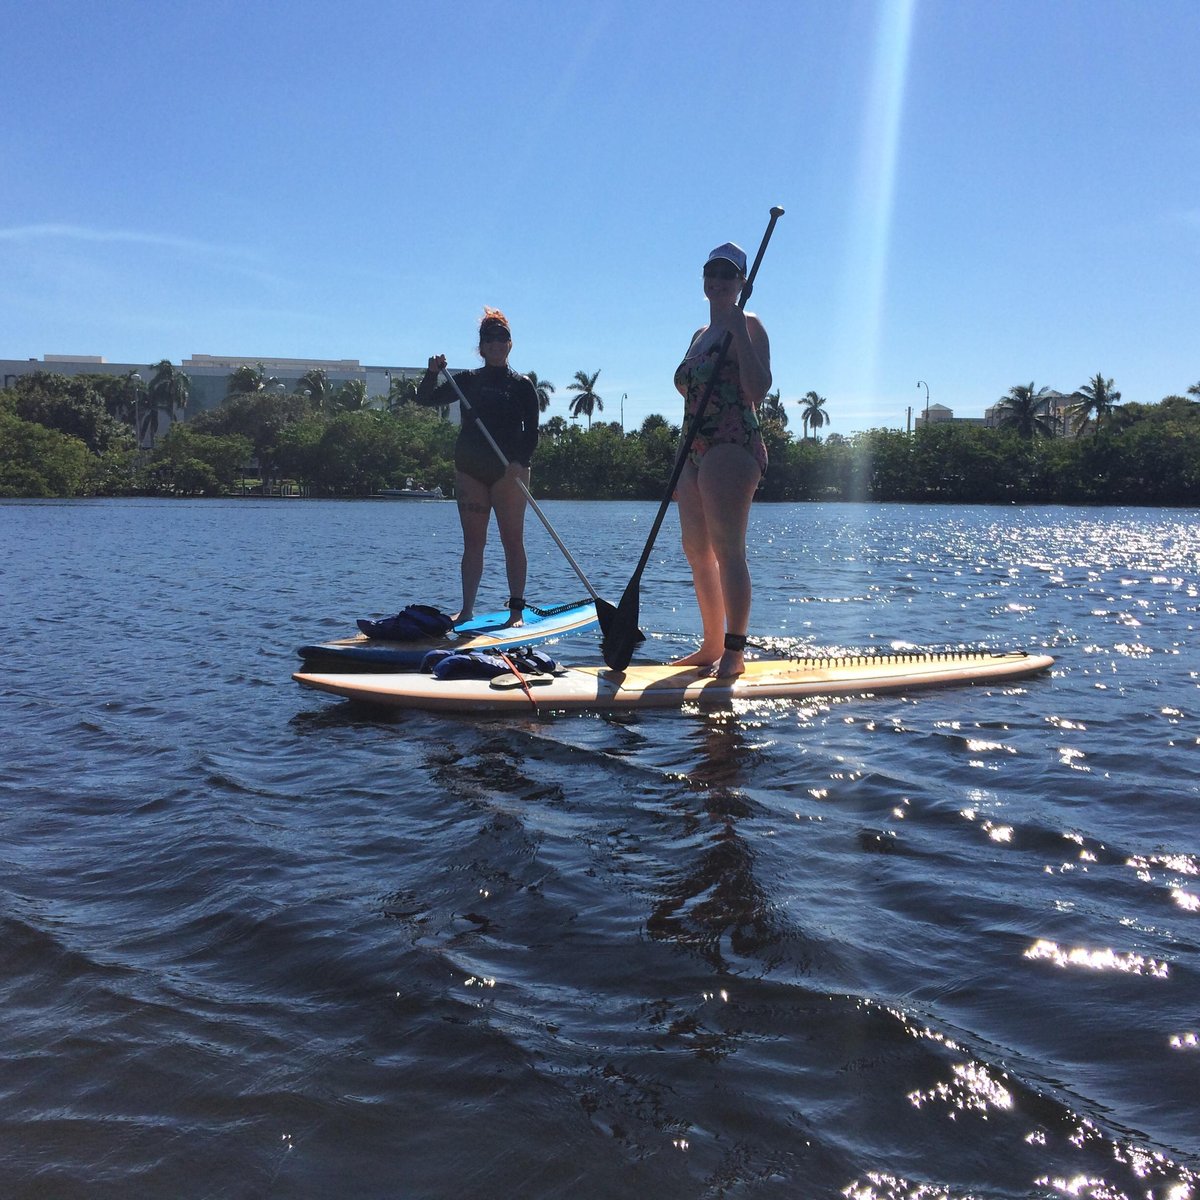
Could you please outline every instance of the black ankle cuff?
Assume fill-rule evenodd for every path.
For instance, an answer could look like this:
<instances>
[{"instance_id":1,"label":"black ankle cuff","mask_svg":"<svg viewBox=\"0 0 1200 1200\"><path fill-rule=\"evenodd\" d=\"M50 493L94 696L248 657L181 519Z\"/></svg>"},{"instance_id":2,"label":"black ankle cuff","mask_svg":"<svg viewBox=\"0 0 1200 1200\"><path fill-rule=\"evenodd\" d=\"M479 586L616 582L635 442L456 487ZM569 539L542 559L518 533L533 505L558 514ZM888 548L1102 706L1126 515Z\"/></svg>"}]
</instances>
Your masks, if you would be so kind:
<instances>
[{"instance_id":1,"label":"black ankle cuff","mask_svg":"<svg viewBox=\"0 0 1200 1200\"><path fill-rule=\"evenodd\" d=\"M522 597L510 597L507 607L511 610L524 610L526 606L526 600Z\"/></svg>"},{"instance_id":2,"label":"black ankle cuff","mask_svg":"<svg viewBox=\"0 0 1200 1200\"><path fill-rule=\"evenodd\" d=\"M726 633L724 640L724 649L727 651L740 652L744 652L747 642L747 635L743 634L738 634Z\"/></svg>"}]
</instances>

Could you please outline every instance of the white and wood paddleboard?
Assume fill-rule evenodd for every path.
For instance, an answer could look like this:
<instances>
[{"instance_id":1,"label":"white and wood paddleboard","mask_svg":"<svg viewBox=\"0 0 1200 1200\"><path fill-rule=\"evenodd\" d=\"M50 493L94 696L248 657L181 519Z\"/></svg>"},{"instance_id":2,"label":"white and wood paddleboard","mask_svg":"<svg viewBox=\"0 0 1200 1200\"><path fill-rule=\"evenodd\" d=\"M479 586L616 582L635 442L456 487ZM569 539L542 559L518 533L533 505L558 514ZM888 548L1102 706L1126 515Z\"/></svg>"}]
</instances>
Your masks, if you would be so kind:
<instances>
[{"instance_id":1,"label":"white and wood paddleboard","mask_svg":"<svg viewBox=\"0 0 1200 1200\"><path fill-rule=\"evenodd\" d=\"M525 676L525 686L511 674L491 680L440 680L429 674L326 674L301 671L292 677L303 686L371 705L455 712L588 710L595 711L642 708L678 708L686 704L726 706L735 701L828 695L907 691L950 685L1003 682L1027 677L1049 669L1053 657L1019 652L983 652L925 653L747 661L744 675L731 679L714 679L701 668L664 665L637 665L618 673L603 667L576 667L556 676Z\"/></svg>"}]
</instances>

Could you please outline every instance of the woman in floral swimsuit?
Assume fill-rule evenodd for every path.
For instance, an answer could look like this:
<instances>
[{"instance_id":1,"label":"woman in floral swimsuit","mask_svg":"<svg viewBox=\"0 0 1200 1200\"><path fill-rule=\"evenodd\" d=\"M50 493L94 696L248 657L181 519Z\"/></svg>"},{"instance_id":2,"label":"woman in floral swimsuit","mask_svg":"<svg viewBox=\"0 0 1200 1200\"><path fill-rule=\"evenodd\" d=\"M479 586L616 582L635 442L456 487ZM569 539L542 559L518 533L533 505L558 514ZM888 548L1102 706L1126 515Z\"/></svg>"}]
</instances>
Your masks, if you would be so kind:
<instances>
[{"instance_id":1,"label":"woman in floral swimsuit","mask_svg":"<svg viewBox=\"0 0 1200 1200\"><path fill-rule=\"evenodd\" d=\"M680 665L712 666L714 676L731 677L744 672L744 654L751 604L751 583L746 558L746 535L751 502L768 464L756 408L771 387L770 352L766 331L757 317L738 308L737 301L745 282L746 256L739 246L729 242L713 250L704 266L704 291L710 305L710 322L694 334L688 352L675 374L675 386L685 398L685 429L689 427L708 383L726 333L732 334L731 344L680 477L676 492L684 551L690 565L703 625L701 648L678 661Z\"/></svg>"}]
</instances>

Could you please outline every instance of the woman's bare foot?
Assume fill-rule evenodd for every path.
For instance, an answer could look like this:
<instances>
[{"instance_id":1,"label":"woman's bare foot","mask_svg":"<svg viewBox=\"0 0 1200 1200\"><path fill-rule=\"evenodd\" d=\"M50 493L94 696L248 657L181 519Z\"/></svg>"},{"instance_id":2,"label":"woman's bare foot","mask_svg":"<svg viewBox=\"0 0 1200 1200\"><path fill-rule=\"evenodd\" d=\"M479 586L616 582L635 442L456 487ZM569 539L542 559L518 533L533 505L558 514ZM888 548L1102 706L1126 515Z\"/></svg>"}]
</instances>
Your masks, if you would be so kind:
<instances>
[{"instance_id":1,"label":"woman's bare foot","mask_svg":"<svg viewBox=\"0 0 1200 1200\"><path fill-rule=\"evenodd\" d=\"M720 655L720 650L708 650L703 646L691 654L672 661L671 666L688 666L711 667L716 663Z\"/></svg>"},{"instance_id":2,"label":"woman's bare foot","mask_svg":"<svg viewBox=\"0 0 1200 1200\"><path fill-rule=\"evenodd\" d=\"M452 617L452 627L456 627L473 619L473 613L469 611L462 611Z\"/></svg>"},{"instance_id":3,"label":"woman's bare foot","mask_svg":"<svg viewBox=\"0 0 1200 1200\"><path fill-rule=\"evenodd\" d=\"M711 673L717 678L734 678L743 674L745 670L744 653L740 651L725 650Z\"/></svg>"}]
</instances>

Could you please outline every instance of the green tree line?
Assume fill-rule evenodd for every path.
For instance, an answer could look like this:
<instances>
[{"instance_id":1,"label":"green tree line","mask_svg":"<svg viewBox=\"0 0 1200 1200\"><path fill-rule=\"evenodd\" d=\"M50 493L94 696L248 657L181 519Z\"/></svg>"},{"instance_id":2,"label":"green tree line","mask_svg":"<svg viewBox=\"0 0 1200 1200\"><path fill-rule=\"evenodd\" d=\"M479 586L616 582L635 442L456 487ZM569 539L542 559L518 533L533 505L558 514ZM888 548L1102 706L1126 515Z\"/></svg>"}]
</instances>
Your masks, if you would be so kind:
<instances>
[{"instance_id":1,"label":"green tree line","mask_svg":"<svg viewBox=\"0 0 1200 1200\"><path fill-rule=\"evenodd\" d=\"M330 389L321 372L312 372L291 392L248 367L221 405L186 419L187 376L161 362L149 384L131 377L30 374L0 394L0 496L159 495L218 495L241 491L247 467L265 482L291 480L314 496L359 497L412 481L453 494L453 449L458 430L441 413L411 404L412 383L396 379L383 409L368 407L364 389ZM802 436L793 437L778 391L765 401L761 416L771 464L758 496L773 501L836 500L1200 505L1200 384L1156 404L1118 403L1121 394L1099 373L1060 409L1051 408L1045 390L1019 384L997 403L998 428L950 421L930 423L911 433L885 429L818 438L829 417L824 399L812 391L801 401ZM540 498L660 500L680 443L680 429L657 414L627 433L617 423L591 420L603 405L595 390L599 372L577 372L571 411L589 419L586 429L557 415L544 421L533 467L533 489ZM535 382L545 409L554 385ZM175 417L165 434L151 413Z\"/></svg>"}]
</instances>

